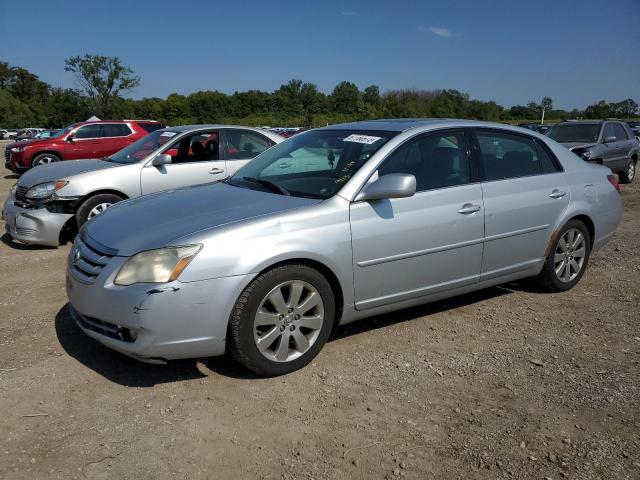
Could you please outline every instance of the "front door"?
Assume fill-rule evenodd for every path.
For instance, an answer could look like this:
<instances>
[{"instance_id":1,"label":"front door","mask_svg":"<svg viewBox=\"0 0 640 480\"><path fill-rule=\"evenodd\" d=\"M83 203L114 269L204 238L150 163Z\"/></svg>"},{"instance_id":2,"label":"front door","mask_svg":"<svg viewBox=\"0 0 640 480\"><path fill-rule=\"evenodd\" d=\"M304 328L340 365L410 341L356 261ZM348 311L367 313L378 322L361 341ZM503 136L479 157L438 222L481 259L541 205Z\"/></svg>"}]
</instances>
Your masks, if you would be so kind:
<instances>
[{"instance_id":1,"label":"front door","mask_svg":"<svg viewBox=\"0 0 640 480\"><path fill-rule=\"evenodd\" d=\"M226 172L225 161L219 159L219 131L207 131L184 137L163 151L172 156L172 163L167 165L154 166L149 163L141 170L141 187L142 195L158 191L192 185L201 184L223 179L227 176Z\"/></svg>"},{"instance_id":2,"label":"front door","mask_svg":"<svg viewBox=\"0 0 640 480\"><path fill-rule=\"evenodd\" d=\"M424 134L406 142L389 155L372 178L392 173L408 173L416 176L417 192L413 197L353 203L350 208L352 236L356 308L360 310L425 296L479 282L483 247L484 217L481 186L472 173L466 136L463 130Z\"/></svg>"},{"instance_id":3,"label":"front door","mask_svg":"<svg viewBox=\"0 0 640 480\"><path fill-rule=\"evenodd\" d=\"M484 172L483 191L485 214L485 243L481 280L486 280L539 267L544 261L549 240L561 214L569 204L569 191L566 176L550 152L540 143L528 135L506 133L489 129L477 130L477 149Z\"/></svg>"}]
</instances>

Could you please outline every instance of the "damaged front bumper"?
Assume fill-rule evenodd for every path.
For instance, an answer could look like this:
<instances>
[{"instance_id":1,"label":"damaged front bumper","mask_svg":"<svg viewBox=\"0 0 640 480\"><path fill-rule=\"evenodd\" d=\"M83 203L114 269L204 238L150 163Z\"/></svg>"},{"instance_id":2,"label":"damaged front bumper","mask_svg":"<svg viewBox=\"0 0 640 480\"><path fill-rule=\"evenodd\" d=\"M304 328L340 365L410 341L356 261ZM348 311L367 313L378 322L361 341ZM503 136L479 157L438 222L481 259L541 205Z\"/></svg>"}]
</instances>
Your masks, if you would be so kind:
<instances>
[{"instance_id":1,"label":"damaged front bumper","mask_svg":"<svg viewBox=\"0 0 640 480\"><path fill-rule=\"evenodd\" d=\"M75 199L66 200L64 204L32 205L16 201L15 195L12 193L7 199L2 210L2 217L5 222L5 230L13 239L24 243L51 246L58 246L60 242L60 235L67 222L75 215L67 209Z\"/></svg>"},{"instance_id":2,"label":"damaged front bumper","mask_svg":"<svg viewBox=\"0 0 640 480\"><path fill-rule=\"evenodd\" d=\"M168 360L222 355L224 353L227 325L235 300L250 280L250 275L245 275L190 282L175 281L165 284L136 284L128 286L117 286L112 282L127 258L114 256L91 284L84 279L75 277L72 265L74 255L73 248L69 256L66 283L66 289L72 316L84 333L110 348L141 361L151 363L162 363Z\"/></svg>"}]
</instances>

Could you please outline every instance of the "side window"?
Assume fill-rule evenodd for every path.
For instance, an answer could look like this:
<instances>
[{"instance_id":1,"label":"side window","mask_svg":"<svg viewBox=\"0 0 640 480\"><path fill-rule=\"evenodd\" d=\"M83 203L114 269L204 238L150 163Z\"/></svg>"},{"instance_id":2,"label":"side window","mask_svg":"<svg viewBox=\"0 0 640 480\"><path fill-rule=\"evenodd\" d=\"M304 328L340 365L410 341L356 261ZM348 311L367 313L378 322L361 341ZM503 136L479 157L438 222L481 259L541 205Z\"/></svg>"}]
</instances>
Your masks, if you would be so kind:
<instances>
[{"instance_id":1,"label":"side window","mask_svg":"<svg viewBox=\"0 0 640 480\"><path fill-rule=\"evenodd\" d=\"M416 176L417 191L422 191L466 184L470 182L470 168L464 132L448 132L439 134L428 134L407 142L389 155L378 169L378 175L382 176L392 173L407 173Z\"/></svg>"},{"instance_id":2,"label":"side window","mask_svg":"<svg viewBox=\"0 0 640 480\"><path fill-rule=\"evenodd\" d=\"M628 139L628 137L622 125L615 123L617 124L613 124L613 126L617 142L618 141L623 141Z\"/></svg>"},{"instance_id":3,"label":"side window","mask_svg":"<svg viewBox=\"0 0 640 480\"><path fill-rule=\"evenodd\" d=\"M539 156L532 139L522 136L505 133L479 131L476 135L478 142L486 179L488 181L530 176L545 173L542 160Z\"/></svg>"},{"instance_id":4,"label":"side window","mask_svg":"<svg viewBox=\"0 0 640 480\"><path fill-rule=\"evenodd\" d=\"M103 131L104 129L103 137L117 137L126 136L130 134L131 132L129 128L126 124L103 124Z\"/></svg>"},{"instance_id":5,"label":"side window","mask_svg":"<svg viewBox=\"0 0 640 480\"><path fill-rule=\"evenodd\" d=\"M80 128L76 131L76 138L80 139L91 138L99 138L103 136L102 132L103 126L99 124L90 124L92 125L87 125Z\"/></svg>"},{"instance_id":6,"label":"side window","mask_svg":"<svg viewBox=\"0 0 640 480\"><path fill-rule=\"evenodd\" d=\"M236 159L251 159L266 150L274 144L271 140L253 131L236 129L230 129L225 132L226 138L226 142L224 154L224 158L229 160Z\"/></svg>"},{"instance_id":7,"label":"side window","mask_svg":"<svg viewBox=\"0 0 640 480\"><path fill-rule=\"evenodd\" d=\"M543 173L555 173L561 171L561 168L558 166L558 162L551 157L552 153L551 153L543 146L539 140L536 140L537 154L540 160Z\"/></svg>"},{"instance_id":8,"label":"side window","mask_svg":"<svg viewBox=\"0 0 640 480\"><path fill-rule=\"evenodd\" d=\"M189 136L181 140L164 152L172 156L172 163L185 163L213 161L219 159L219 136L218 132L207 132Z\"/></svg>"},{"instance_id":9,"label":"side window","mask_svg":"<svg viewBox=\"0 0 640 480\"><path fill-rule=\"evenodd\" d=\"M156 130L164 128L164 125L160 123L138 123L139 126L148 133L151 133Z\"/></svg>"},{"instance_id":10,"label":"side window","mask_svg":"<svg viewBox=\"0 0 640 480\"><path fill-rule=\"evenodd\" d=\"M614 128L614 124L610 123L607 123L604 128L603 135L603 140L610 137L616 137L616 134Z\"/></svg>"}]
</instances>

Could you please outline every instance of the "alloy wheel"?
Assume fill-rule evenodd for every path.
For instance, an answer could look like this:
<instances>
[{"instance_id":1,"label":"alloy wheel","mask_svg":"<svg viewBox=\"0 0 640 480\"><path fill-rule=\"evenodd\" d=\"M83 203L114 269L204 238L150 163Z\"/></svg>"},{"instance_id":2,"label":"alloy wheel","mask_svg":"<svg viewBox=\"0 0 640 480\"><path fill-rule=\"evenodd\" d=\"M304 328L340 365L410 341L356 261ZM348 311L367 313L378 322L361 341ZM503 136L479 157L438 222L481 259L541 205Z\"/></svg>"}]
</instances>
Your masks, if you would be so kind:
<instances>
[{"instance_id":1,"label":"alloy wheel","mask_svg":"<svg viewBox=\"0 0 640 480\"><path fill-rule=\"evenodd\" d=\"M554 258L554 269L559 280L566 283L570 282L575 279L582 269L585 261L586 253L586 243L585 238L581 231L575 228L571 228L564 233L557 245Z\"/></svg>"},{"instance_id":2,"label":"alloy wheel","mask_svg":"<svg viewBox=\"0 0 640 480\"><path fill-rule=\"evenodd\" d=\"M87 221L98 215L102 213L108 208L114 204L111 203L100 203L92 208L89 213L87 217Z\"/></svg>"},{"instance_id":3,"label":"alloy wheel","mask_svg":"<svg viewBox=\"0 0 640 480\"><path fill-rule=\"evenodd\" d=\"M45 165L50 164L55 162L56 160L54 157L50 156L46 155L48 156L44 156L36 161L35 166Z\"/></svg>"},{"instance_id":4,"label":"alloy wheel","mask_svg":"<svg viewBox=\"0 0 640 480\"><path fill-rule=\"evenodd\" d=\"M253 328L255 344L262 355L273 362L288 362L300 357L310 349L316 341L324 323L324 304L321 296L317 289L310 284L300 280L293 280L279 284L264 297L255 315Z\"/></svg>"},{"instance_id":5,"label":"alloy wheel","mask_svg":"<svg viewBox=\"0 0 640 480\"><path fill-rule=\"evenodd\" d=\"M635 161L634 163L633 161L629 163L627 171L627 177L630 182L634 177L635 175Z\"/></svg>"}]
</instances>

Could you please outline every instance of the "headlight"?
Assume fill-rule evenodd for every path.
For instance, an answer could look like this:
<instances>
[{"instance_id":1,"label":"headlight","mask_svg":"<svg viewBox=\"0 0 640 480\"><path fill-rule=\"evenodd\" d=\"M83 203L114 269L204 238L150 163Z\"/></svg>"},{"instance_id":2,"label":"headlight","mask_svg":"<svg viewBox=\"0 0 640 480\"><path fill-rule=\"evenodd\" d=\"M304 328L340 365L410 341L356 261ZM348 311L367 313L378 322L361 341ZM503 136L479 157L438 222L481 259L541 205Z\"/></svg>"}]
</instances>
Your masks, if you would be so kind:
<instances>
[{"instance_id":1,"label":"headlight","mask_svg":"<svg viewBox=\"0 0 640 480\"><path fill-rule=\"evenodd\" d=\"M15 196L17 189L17 184L18 183L14 184L10 191L10 196L15 197Z\"/></svg>"},{"instance_id":2,"label":"headlight","mask_svg":"<svg viewBox=\"0 0 640 480\"><path fill-rule=\"evenodd\" d=\"M18 147L14 147L9 150L12 150L10 151L15 153L22 152L28 147L25 146L22 146Z\"/></svg>"},{"instance_id":3,"label":"headlight","mask_svg":"<svg viewBox=\"0 0 640 480\"><path fill-rule=\"evenodd\" d=\"M588 148L580 153L580 155L582 158L589 159L591 156L592 155L590 150Z\"/></svg>"},{"instance_id":4,"label":"headlight","mask_svg":"<svg viewBox=\"0 0 640 480\"><path fill-rule=\"evenodd\" d=\"M117 275L114 283L118 285L131 285L137 283L164 283L176 280L182 272L201 249L202 245L187 245L189 246L169 247L141 252L128 259L122 267Z\"/></svg>"},{"instance_id":5,"label":"headlight","mask_svg":"<svg viewBox=\"0 0 640 480\"><path fill-rule=\"evenodd\" d=\"M68 181L60 180L62 181L56 181L48 182L36 185L28 189L24 196L27 198L37 200L44 199L49 197L62 188L67 185Z\"/></svg>"}]
</instances>

